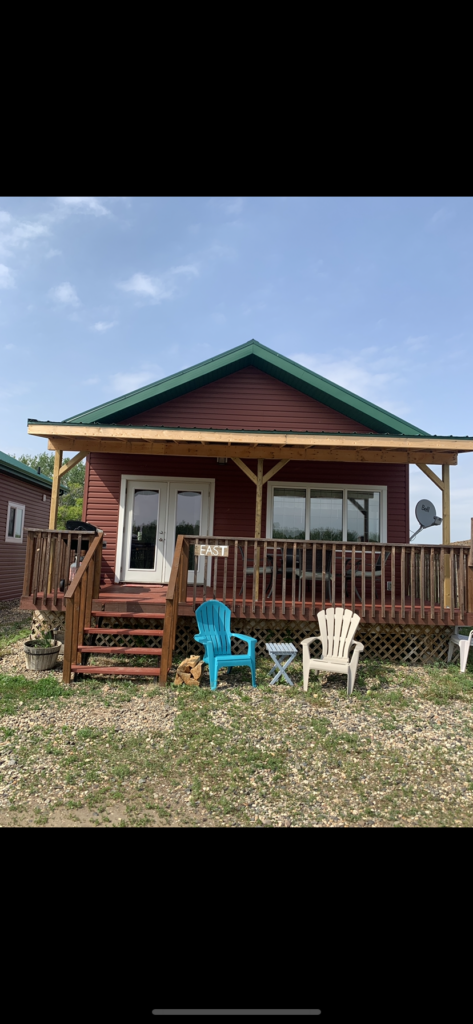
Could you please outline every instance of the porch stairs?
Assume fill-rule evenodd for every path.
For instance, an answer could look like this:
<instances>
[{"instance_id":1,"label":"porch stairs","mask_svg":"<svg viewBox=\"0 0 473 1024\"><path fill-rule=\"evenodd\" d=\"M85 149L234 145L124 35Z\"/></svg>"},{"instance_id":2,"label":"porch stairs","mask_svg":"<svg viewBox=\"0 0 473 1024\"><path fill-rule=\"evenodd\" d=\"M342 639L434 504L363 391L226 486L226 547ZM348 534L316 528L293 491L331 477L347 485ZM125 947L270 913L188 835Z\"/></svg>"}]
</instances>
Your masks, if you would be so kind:
<instances>
[{"instance_id":1,"label":"porch stairs","mask_svg":"<svg viewBox=\"0 0 473 1024\"><path fill-rule=\"evenodd\" d=\"M164 635L164 616L146 612L92 612L90 616L98 620L111 617L130 620L129 627L108 627L104 624L87 626L84 630L86 635L93 638L106 637L109 644L78 644L77 649L80 656L80 663L71 664L71 671L76 678L82 675L110 675L122 677L159 677L161 673L161 665L147 666L88 664L90 656L125 656L129 658L146 657L157 658L161 663L162 647L138 646L139 640L161 637ZM141 619L161 621L163 628L138 628ZM138 639L133 641L133 646L117 645L117 639L127 640L133 637Z\"/></svg>"},{"instance_id":2,"label":"porch stairs","mask_svg":"<svg viewBox=\"0 0 473 1024\"><path fill-rule=\"evenodd\" d=\"M186 599L189 552L189 542L181 534L177 540L169 584L161 594L146 594L145 588L123 587L118 594L110 588L101 591L100 584L102 533L94 539L66 594L66 613L63 678L66 683L81 676L156 677L161 685L166 685L175 645L178 608L179 600ZM107 658L126 655L130 659L146 657L157 661L150 665L89 664L91 655ZM145 641L161 639L161 646L147 646ZM120 640L131 640L134 646L120 645ZM105 644L96 642L99 636L105 640Z\"/></svg>"}]
</instances>

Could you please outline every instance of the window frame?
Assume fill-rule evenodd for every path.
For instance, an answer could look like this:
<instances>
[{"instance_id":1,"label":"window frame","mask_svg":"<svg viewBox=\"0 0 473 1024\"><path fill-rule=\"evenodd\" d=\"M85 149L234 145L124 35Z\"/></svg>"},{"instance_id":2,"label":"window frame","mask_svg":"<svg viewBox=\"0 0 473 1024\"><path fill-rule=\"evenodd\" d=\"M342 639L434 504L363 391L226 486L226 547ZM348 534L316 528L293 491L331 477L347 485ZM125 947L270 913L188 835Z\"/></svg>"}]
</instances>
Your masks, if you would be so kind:
<instances>
[{"instance_id":1,"label":"window frame","mask_svg":"<svg viewBox=\"0 0 473 1024\"><path fill-rule=\"evenodd\" d=\"M5 542L19 544L23 543L23 539L25 524L25 520L26 506L20 503L13 501L8 501L5 536ZM8 531L9 528L10 514L12 508L22 511L22 518L21 537L9 536ZM14 533L16 529L16 515L15 513Z\"/></svg>"},{"instance_id":2,"label":"window frame","mask_svg":"<svg viewBox=\"0 0 473 1024\"><path fill-rule=\"evenodd\" d=\"M342 520L342 540L335 543L353 543L346 540L348 525L348 500L347 495L348 491L354 491L380 492L380 539L377 544L387 544L387 485L349 483L321 483L314 481L310 482L282 481L268 481L266 535L267 539L272 539L273 525L274 490L278 488L285 488L306 490L305 541L298 541L297 543L309 542L314 543L323 543L319 541L310 541L310 490L326 490L333 491L337 490L343 492ZM369 544L373 542L363 542Z\"/></svg>"}]
</instances>

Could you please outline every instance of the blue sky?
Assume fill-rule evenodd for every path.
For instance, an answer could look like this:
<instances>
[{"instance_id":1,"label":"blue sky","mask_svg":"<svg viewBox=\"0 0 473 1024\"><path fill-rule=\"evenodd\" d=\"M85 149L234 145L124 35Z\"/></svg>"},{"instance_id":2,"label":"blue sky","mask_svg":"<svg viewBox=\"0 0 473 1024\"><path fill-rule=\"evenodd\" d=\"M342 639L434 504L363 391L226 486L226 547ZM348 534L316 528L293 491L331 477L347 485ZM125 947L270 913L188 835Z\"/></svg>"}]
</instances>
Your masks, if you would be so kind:
<instances>
[{"instance_id":1,"label":"blue sky","mask_svg":"<svg viewBox=\"0 0 473 1024\"><path fill-rule=\"evenodd\" d=\"M26 418L59 420L254 338L434 434L473 435L471 404L473 313L473 199L453 197L361 198L310 198L3 197L0 202L0 448L13 454L44 450L43 442L27 436ZM452 471L452 539L468 538L473 510L473 454L462 456ZM411 469L411 506L421 497L432 499L440 512L440 492L416 468ZM425 541L441 541L441 527L424 532Z\"/></svg>"}]
</instances>

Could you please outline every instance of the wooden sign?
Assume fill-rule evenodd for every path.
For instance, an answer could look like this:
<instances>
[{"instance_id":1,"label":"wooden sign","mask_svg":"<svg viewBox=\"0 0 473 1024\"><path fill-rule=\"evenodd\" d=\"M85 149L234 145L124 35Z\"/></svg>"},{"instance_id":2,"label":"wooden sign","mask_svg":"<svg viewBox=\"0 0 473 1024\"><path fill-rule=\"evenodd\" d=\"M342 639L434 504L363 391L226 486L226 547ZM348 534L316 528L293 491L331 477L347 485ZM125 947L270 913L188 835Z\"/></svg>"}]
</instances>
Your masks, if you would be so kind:
<instances>
[{"instance_id":1,"label":"wooden sign","mask_svg":"<svg viewBox=\"0 0 473 1024\"><path fill-rule=\"evenodd\" d=\"M195 556L215 556L228 557L229 553L229 549L228 545L219 545L195 544Z\"/></svg>"}]
</instances>

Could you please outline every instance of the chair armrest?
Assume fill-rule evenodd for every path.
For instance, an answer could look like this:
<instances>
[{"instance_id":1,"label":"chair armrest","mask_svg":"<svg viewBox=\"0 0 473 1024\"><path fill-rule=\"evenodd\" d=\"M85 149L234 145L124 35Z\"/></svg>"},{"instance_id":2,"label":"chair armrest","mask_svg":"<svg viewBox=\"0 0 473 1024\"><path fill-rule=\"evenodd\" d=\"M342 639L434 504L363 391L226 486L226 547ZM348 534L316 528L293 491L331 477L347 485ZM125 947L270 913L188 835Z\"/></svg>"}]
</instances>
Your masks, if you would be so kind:
<instances>
[{"instance_id":1,"label":"chair armrest","mask_svg":"<svg viewBox=\"0 0 473 1024\"><path fill-rule=\"evenodd\" d=\"M321 638L320 636L315 636L311 638L307 638L302 641L301 642L301 646L307 648L315 641L322 643Z\"/></svg>"},{"instance_id":2,"label":"chair armrest","mask_svg":"<svg viewBox=\"0 0 473 1024\"><path fill-rule=\"evenodd\" d=\"M209 639L208 637L204 635L199 634L194 636L194 640L204 645L208 644L209 643Z\"/></svg>"},{"instance_id":3,"label":"chair armrest","mask_svg":"<svg viewBox=\"0 0 473 1024\"><path fill-rule=\"evenodd\" d=\"M256 646L257 642L257 638L254 638L250 636L233 633L231 633L230 636L245 641L248 645L249 650L252 645Z\"/></svg>"},{"instance_id":4,"label":"chair armrest","mask_svg":"<svg viewBox=\"0 0 473 1024\"><path fill-rule=\"evenodd\" d=\"M361 642L357 641L352 641L350 645L350 651L353 647L354 650L358 650L360 652L364 650L364 646Z\"/></svg>"}]
</instances>

